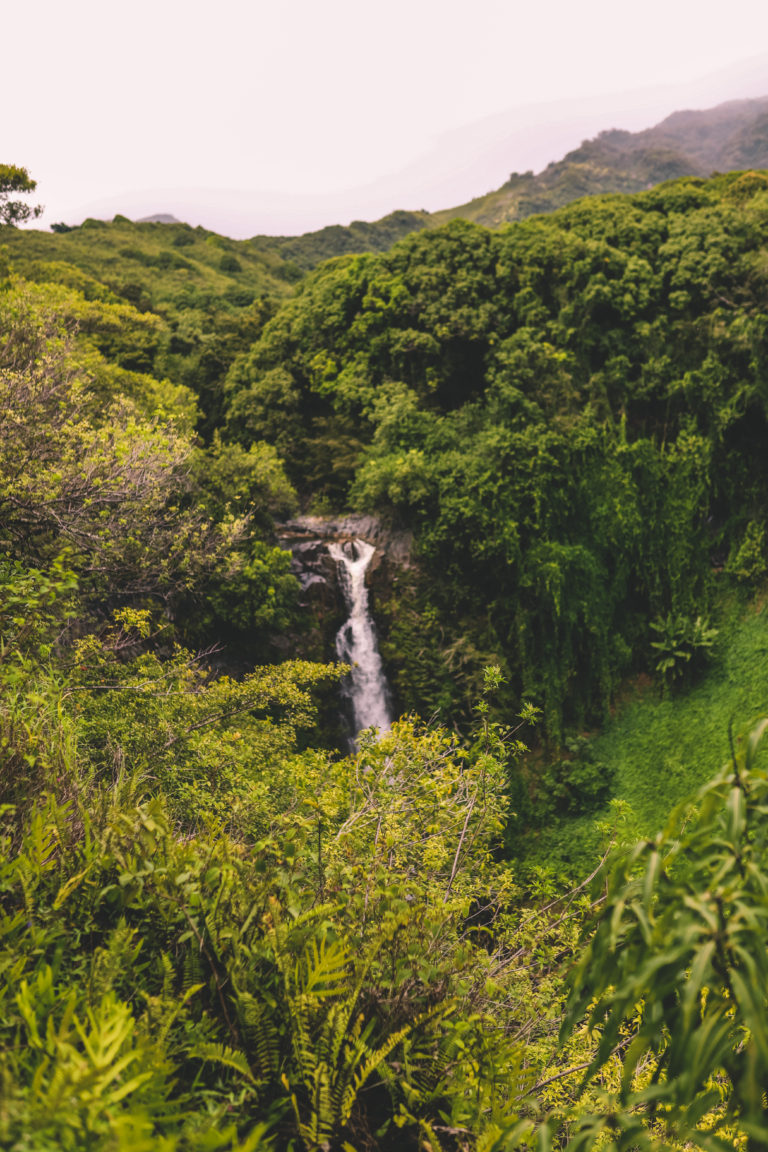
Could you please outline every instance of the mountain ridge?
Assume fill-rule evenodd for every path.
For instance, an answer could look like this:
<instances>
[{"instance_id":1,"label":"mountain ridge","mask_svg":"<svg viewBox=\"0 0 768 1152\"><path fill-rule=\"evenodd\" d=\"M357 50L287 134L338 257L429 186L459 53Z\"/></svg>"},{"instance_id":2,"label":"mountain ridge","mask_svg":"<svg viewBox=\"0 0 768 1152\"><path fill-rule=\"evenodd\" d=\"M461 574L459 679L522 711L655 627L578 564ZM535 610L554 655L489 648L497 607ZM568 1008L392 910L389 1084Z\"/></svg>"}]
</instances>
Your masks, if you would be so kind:
<instances>
[{"instance_id":1,"label":"mountain ridge","mask_svg":"<svg viewBox=\"0 0 768 1152\"><path fill-rule=\"evenodd\" d=\"M768 167L768 96L760 98L727 101L705 110L677 110L650 128L635 132L612 128L602 131L538 172L513 173L500 188L457 206L430 213L398 210L372 223L357 221L348 226L334 225L293 237L254 236L250 242L277 254L306 271L329 257L356 252L385 250L390 244L420 227L436 227L452 219L463 218L494 228L532 215L552 211L586 195L639 192L669 180L687 176L707 177L717 171Z\"/></svg>"}]
</instances>

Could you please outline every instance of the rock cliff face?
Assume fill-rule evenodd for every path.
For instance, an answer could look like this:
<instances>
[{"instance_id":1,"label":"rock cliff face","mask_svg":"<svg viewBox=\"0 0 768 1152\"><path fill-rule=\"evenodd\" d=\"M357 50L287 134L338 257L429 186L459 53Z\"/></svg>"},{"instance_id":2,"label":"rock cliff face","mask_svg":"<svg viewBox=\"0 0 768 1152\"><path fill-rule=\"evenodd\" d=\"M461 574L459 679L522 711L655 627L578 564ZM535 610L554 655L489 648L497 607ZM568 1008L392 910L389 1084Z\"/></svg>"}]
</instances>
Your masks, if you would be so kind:
<instances>
[{"instance_id":1,"label":"rock cliff face","mask_svg":"<svg viewBox=\"0 0 768 1152\"><path fill-rule=\"evenodd\" d=\"M336 518L309 516L300 517L278 526L278 536L282 545L292 551L303 543L341 542L358 538L366 541L376 547L377 555L372 563L374 568L388 562L403 568L409 567L411 562L412 534L394 529L370 515L352 514Z\"/></svg>"},{"instance_id":2,"label":"rock cliff face","mask_svg":"<svg viewBox=\"0 0 768 1152\"><path fill-rule=\"evenodd\" d=\"M411 567L412 537L410 533L396 530L370 515L349 515L340 517L305 516L277 525L278 544L292 554L292 569L301 584L301 600L309 614L307 644L302 645L302 654L317 659L334 660L334 638L346 615L343 589L340 585L337 562L330 554L329 545L359 539L366 541L376 549L366 574L372 614L376 616L377 605L389 595L396 572Z\"/></svg>"}]
</instances>

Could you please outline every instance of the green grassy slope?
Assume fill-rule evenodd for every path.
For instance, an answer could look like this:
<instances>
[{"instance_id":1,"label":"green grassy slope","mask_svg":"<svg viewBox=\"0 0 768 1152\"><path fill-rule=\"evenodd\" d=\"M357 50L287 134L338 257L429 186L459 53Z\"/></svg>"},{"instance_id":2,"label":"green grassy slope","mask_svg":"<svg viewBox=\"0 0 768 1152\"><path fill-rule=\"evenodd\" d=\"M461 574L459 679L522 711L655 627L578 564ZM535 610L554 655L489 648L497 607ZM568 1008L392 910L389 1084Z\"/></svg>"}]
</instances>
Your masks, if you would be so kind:
<instances>
[{"instance_id":1,"label":"green grassy slope","mask_svg":"<svg viewBox=\"0 0 768 1152\"><path fill-rule=\"evenodd\" d=\"M528 859L562 871L582 874L614 833L624 844L644 836L651 836L664 826L673 807L694 798L696 793L730 757L729 728L737 751L743 734L749 731L757 718L768 715L768 609L761 603L742 612L732 607L721 625L716 659L706 675L689 690L662 698L652 686L640 688L590 744L596 760L614 775L612 803L593 815L557 822L528 839L525 851Z\"/></svg>"}]
</instances>

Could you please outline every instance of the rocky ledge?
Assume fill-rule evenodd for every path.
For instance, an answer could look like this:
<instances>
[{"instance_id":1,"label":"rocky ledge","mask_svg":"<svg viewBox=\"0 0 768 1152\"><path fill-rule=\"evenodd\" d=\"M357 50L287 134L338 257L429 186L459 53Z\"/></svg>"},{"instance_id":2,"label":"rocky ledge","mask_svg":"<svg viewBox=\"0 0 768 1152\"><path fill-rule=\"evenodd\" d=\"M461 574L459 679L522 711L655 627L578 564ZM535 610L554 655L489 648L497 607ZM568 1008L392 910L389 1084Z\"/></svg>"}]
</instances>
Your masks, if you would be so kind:
<instances>
[{"instance_id":1,"label":"rocky ledge","mask_svg":"<svg viewBox=\"0 0 768 1152\"><path fill-rule=\"evenodd\" d=\"M365 540L376 548L377 554L373 562L374 567L385 558L394 565L405 568L409 567L411 561L412 533L394 529L373 516L361 514L350 514L338 517L304 516L279 524L276 529L280 544L296 554L296 546L303 543L341 541L359 538Z\"/></svg>"}]
</instances>

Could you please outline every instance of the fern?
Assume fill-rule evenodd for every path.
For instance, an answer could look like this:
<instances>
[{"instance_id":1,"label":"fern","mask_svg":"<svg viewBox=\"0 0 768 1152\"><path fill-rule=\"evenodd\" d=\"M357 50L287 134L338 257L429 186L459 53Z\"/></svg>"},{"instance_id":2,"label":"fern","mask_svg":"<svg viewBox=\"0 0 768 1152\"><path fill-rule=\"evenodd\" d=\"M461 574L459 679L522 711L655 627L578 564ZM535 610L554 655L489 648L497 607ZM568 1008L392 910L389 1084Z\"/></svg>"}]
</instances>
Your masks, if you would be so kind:
<instances>
[{"instance_id":1,"label":"fern","mask_svg":"<svg viewBox=\"0 0 768 1152\"><path fill-rule=\"evenodd\" d=\"M204 974L202 962L199 950L192 941L190 947L185 950L182 963L182 988L185 993L192 987L204 983Z\"/></svg>"},{"instance_id":2,"label":"fern","mask_svg":"<svg viewBox=\"0 0 768 1152\"><path fill-rule=\"evenodd\" d=\"M292 1078L285 1073L281 1079L289 1094L298 1132L308 1152L316 1152L339 1140L342 1131L348 1123L364 1086L392 1052L411 1032L440 1011L436 1009L419 1017L377 1043L372 1039L378 1023L359 1011L360 994L371 964L373 952L355 965L345 944L329 937L322 928L305 943L297 959L292 964L287 956L289 936L285 927L276 925L271 934L277 964L283 978L293 1060Z\"/></svg>"},{"instance_id":3,"label":"fern","mask_svg":"<svg viewBox=\"0 0 768 1152\"><path fill-rule=\"evenodd\" d=\"M282 1053L281 1033L272 1010L262 1001L247 993L240 993L236 1001L241 1032L245 1040L254 1074L260 1079L267 1080L277 1078L280 1070Z\"/></svg>"},{"instance_id":4,"label":"fern","mask_svg":"<svg viewBox=\"0 0 768 1152\"><path fill-rule=\"evenodd\" d=\"M110 934L106 947L98 948L94 954L91 965L90 992L92 998L96 998L112 990L116 983L130 971L137 960L142 944L136 929L127 927L125 920L121 919Z\"/></svg>"},{"instance_id":5,"label":"fern","mask_svg":"<svg viewBox=\"0 0 768 1152\"><path fill-rule=\"evenodd\" d=\"M258 1082L252 1072L246 1056L240 1051L221 1044L208 1042L196 1045L190 1052L191 1056L223 1065L234 1070L253 1087L258 1087Z\"/></svg>"}]
</instances>

